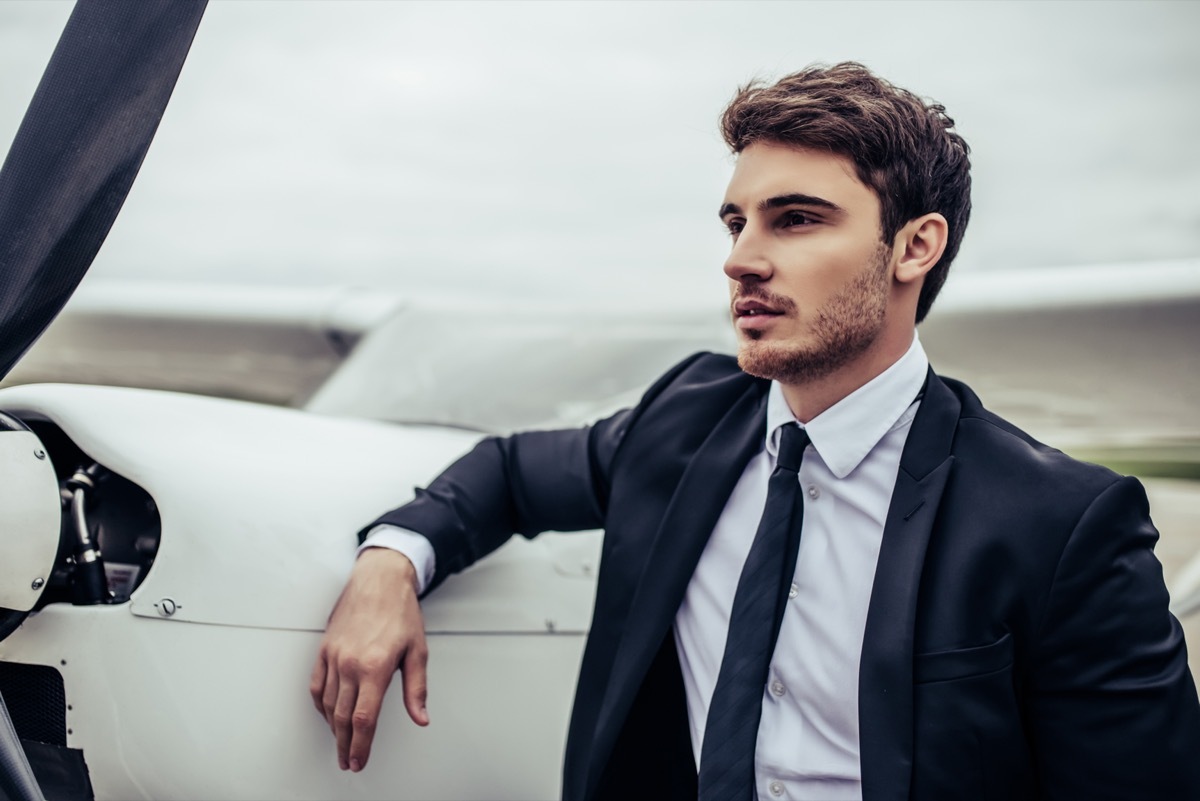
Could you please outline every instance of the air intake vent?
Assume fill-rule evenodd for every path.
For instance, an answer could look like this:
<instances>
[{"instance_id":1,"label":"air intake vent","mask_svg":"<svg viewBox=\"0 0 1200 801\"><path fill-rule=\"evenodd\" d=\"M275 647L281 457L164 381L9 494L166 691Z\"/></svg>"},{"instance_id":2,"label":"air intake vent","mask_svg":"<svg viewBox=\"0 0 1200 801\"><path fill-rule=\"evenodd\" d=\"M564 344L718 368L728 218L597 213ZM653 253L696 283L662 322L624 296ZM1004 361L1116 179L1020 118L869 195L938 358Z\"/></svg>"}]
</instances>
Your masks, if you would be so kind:
<instances>
[{"instance_id":1,"label":"air intake vent","mask_svg":"<svg viewBox=\"0 0 1200 801\"><path fill-rule=\"evenodd\" d=\"M5 663L0 662L0 690L13 722L17 734L19 738L60 746L66 746L66 714L65 691L62 676L56 669L47 666Z\"/></svg>"}]
</instances>

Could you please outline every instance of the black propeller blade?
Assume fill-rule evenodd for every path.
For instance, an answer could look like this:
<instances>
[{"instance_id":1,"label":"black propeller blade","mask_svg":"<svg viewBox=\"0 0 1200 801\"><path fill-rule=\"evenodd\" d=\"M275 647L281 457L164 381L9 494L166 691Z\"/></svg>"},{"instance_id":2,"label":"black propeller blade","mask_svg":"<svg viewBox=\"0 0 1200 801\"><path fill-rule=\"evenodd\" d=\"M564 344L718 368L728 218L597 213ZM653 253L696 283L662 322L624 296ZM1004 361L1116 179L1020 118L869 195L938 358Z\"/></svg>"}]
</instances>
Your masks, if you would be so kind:
<instances>
[{"instance_id":1,"label":"black propeller blade","mask_svg":"<svg viewBox=\"0 0 1200 801\"><path fill-rule=\"evenodd\" d=\"M0 377L4 377L63 307L94 259L127 196L160 121L208 0L78 0L0 171Z\"/></svg>"},{"instance_id":2,"label":"black propeller blade","mask_svg":"<svg viewBox=\"0 0 1200 801\"><path fill-rule=\"evenodd\" d=\"M125 200L159 124L208 0L78 0L0 171L0 377L4 377L64 306L91 264ZM0 794L21 801L40 801L42 795L0 697Z\"/></svg>"}]
</instances>

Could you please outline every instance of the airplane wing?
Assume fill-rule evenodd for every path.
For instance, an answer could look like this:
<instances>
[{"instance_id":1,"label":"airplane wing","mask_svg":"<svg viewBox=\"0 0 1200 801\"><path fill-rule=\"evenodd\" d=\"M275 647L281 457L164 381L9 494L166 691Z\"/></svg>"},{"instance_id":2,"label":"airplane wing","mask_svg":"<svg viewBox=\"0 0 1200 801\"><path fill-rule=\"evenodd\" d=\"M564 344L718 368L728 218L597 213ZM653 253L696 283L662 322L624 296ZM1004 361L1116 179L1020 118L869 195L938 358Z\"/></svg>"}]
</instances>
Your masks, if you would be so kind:
<instances>
[{"instance_id":1,"label":"airplane wing","mask_svg":"<svg viewBox=\"0 0 1200 801\"><path fill-rule=\"evenodd\" d=\"M69 304L0 385L58 382L164 389L289 406L301 406L334 371L367 333L390 317L405 304L400 294L344 287L311 288L84 281Z\"/></svg>"},{"instance_id":2,"label":"airplane wing","mask_svg":"<svg viewBox=\"0 0 1200 801\"><path fill-rule=\"evenodd\" d=\"M1092 265L1053 269L1025 269L953 274L920 333L934 365L941 373L966 380L993 409L1036 436L1068 450L1132 450L1150 448L1199 462L1200 419L1195 412L1200 394L1200 270L1200 258L1165 262Z\"/></svg>"}]
</instances>

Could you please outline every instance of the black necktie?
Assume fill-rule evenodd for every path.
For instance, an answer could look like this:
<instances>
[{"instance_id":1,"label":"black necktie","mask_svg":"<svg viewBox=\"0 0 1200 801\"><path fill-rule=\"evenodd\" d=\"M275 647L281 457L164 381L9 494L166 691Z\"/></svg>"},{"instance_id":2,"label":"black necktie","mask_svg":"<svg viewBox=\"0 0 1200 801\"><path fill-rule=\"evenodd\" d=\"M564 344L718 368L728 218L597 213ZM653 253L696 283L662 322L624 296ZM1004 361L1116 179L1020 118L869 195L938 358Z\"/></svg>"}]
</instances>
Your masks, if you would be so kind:
<instances>
[{"instance_id":1,"label":"black necktie","mask_svg":"<svg viewBox=\"0 0 1200 801\"><path fill-rule=\"evenodd\" d=\"M806 432L794 423L783 426L777 465L769 480L765 508L736 589L724 653L713 698L709 708L701 752L698 781L700 801L728 801L755 797L754 757L765 684L794 569L803 517L803 504L797 476L805 449L810 441Z\"/></svg>"}]
</instances>

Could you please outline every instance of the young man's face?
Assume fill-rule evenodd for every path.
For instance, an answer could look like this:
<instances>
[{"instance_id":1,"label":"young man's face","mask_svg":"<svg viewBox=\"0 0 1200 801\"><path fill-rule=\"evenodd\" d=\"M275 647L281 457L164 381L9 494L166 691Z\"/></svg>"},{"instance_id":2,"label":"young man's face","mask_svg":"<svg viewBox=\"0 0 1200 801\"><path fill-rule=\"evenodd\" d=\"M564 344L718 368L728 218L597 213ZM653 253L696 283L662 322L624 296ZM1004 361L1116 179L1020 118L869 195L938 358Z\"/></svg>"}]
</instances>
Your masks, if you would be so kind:
<instances>
[{"instance_id":1,"label":"young man's face","mask_svg":"<svg viewBox=\"0 0 1200 801\"><path fill-rule=\"evenodd\" d=\"M870 350L884 328L892 284L891 250L880 241L880 205L875 193L857 178L852 163L844 156L761 141L745 148L740 155L720 213L734 240L724 270L730 280L733 318L739 344L739 365L749 374L795 384L822 378L857 360Z\"/></svg>"}]
</instances>

